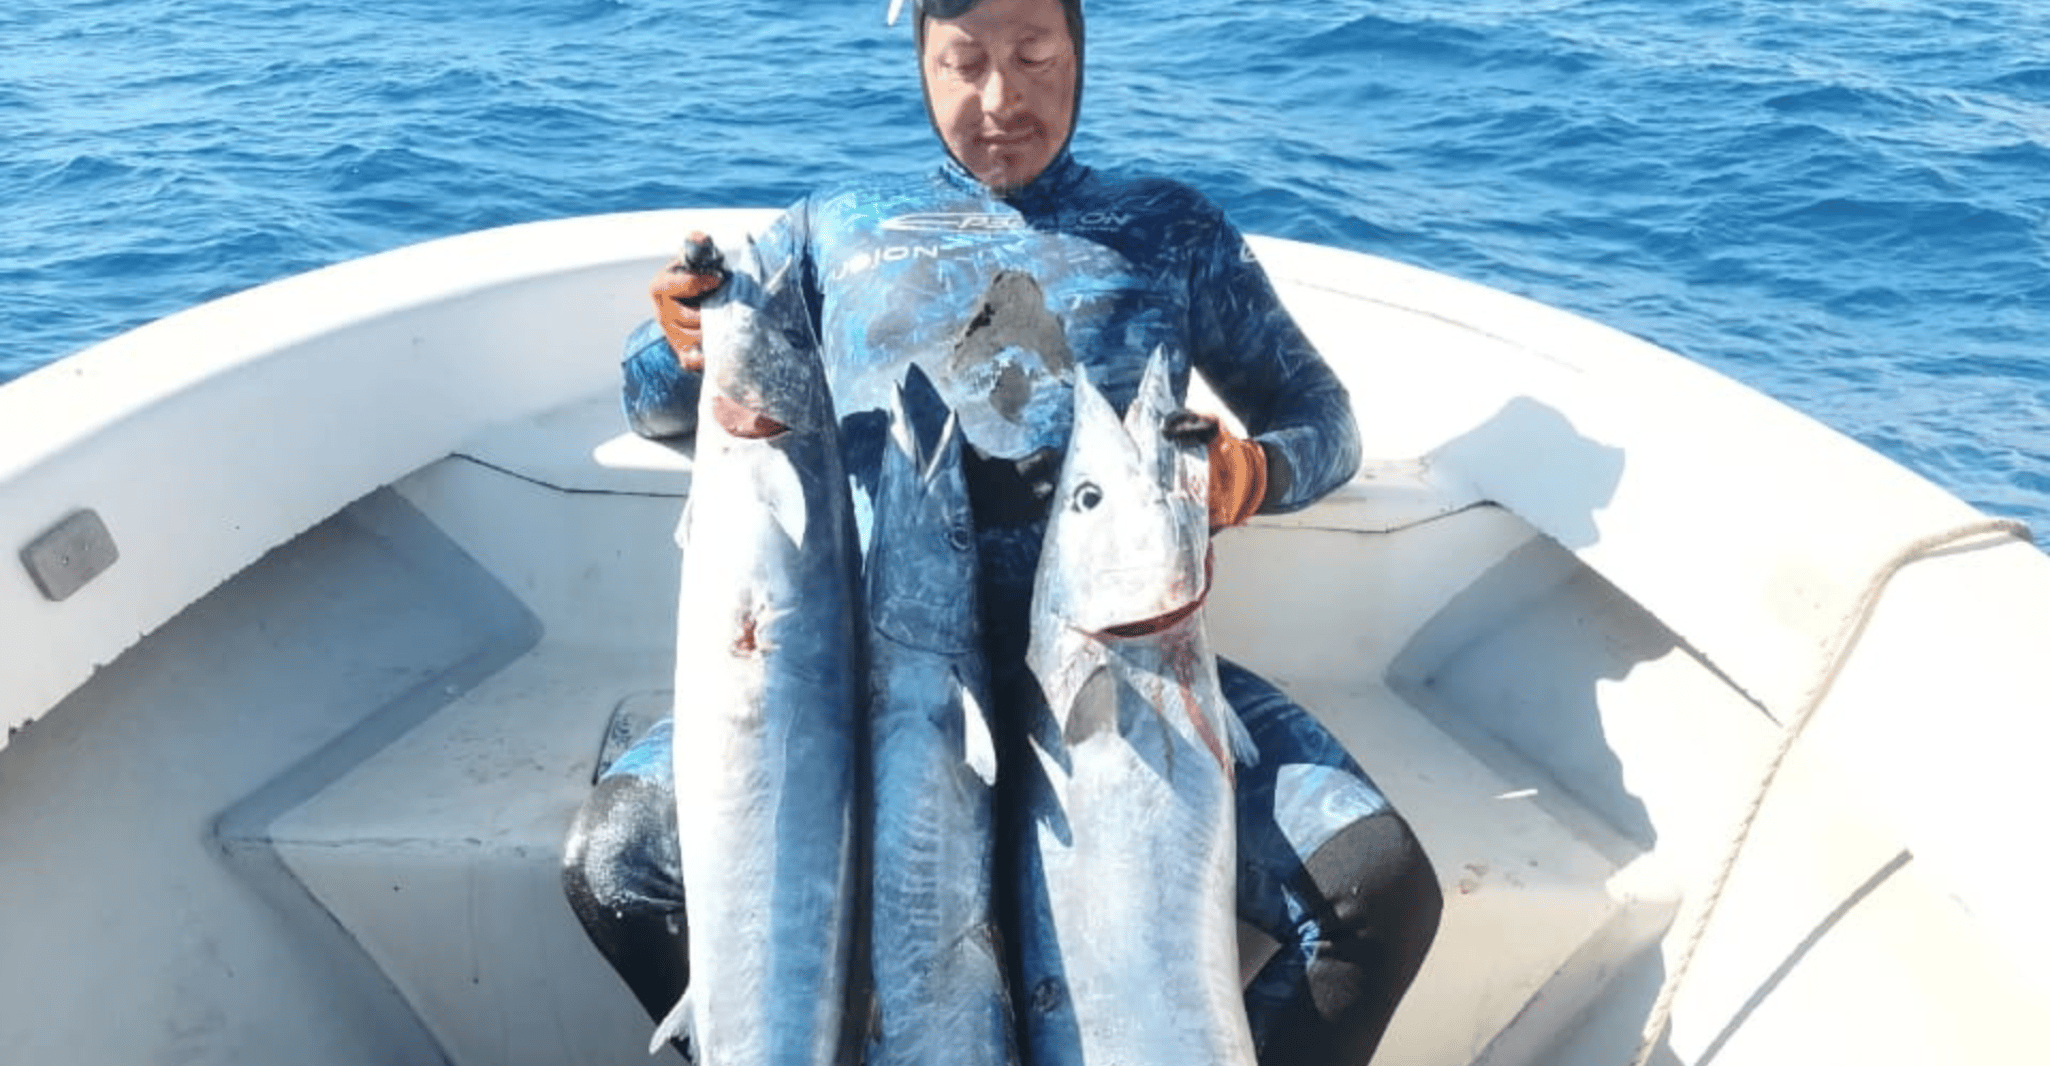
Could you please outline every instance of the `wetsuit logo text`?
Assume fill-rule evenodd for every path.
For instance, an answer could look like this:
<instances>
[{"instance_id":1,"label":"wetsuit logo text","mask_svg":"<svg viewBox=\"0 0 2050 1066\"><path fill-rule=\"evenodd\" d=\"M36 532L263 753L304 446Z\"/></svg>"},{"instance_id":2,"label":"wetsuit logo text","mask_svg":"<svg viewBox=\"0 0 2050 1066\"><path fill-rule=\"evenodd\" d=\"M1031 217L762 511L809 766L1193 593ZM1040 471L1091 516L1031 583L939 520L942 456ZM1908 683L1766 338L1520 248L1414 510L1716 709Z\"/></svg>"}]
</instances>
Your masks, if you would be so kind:
<instances>
[{"instance_id":1,"label":"wetsuit logo text","mask_svg":"<svg viewBox=\"0 0 2050 1066\"><path fill-rule=\"evenodd\" d=\"M862 252L850 257L837 265L830 274L830 280L837 282L864 272L881 263L892 263L918 259L939 259L941 252L939 245L894 245Z\"/></svg>"},{"instance_id":2,"label":"wetsuit logo text","mask_svg":"<svg viewBox=\"0 0 2050 1066\"><path fill-rule=\"evenodd\" d=\"M983 213L942 213L909 214L886 220L880 226L885 231L940 233L994 233L1015 231L1027 227L1023 217L1015 214Z\"/></svg>"}]
</instances>

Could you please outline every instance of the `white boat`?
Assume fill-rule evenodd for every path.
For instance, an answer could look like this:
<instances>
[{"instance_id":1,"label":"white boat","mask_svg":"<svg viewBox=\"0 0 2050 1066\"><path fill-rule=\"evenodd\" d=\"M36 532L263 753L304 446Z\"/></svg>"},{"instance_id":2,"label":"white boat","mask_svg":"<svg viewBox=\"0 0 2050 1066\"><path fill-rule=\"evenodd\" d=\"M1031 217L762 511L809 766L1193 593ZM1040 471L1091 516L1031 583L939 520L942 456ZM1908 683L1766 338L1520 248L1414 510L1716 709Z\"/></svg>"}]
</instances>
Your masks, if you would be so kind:
<instances>
[{"instance_id":1,"label":"white boat","mask_svg":"<svg viewBox=\"0 0 2050 1066\"><path fill-rule=\"evenodd\" d=\"M645 311L644 281L690 228L733 241L771 216L732 210L607 216L484 231L319 270L177 314L0 387L0 1060L16 1063L644 1063L650 1023L579 930L558 888L559 842L609 739L667 708L678 562L670 534L690 484L688 456L625 432L616 404L619 343ZM1222 536L1210 622L1218 649L1276 680L1330 724L1415 824L1446 890L1444 928L1376 1061L1379 1065L1630 1063L1650 1030L1649 1062L1927 1064L2050 1062L2036 1024L2050 1003L2050 931L2035 852L2050 651L2050 560L2010 528L1804 416L1651 344L1506 294L1357 253L1256 239L1286 302L1351 385L1370 463L1357 480L1314 508Z\"/></svg>"}]
</instances>

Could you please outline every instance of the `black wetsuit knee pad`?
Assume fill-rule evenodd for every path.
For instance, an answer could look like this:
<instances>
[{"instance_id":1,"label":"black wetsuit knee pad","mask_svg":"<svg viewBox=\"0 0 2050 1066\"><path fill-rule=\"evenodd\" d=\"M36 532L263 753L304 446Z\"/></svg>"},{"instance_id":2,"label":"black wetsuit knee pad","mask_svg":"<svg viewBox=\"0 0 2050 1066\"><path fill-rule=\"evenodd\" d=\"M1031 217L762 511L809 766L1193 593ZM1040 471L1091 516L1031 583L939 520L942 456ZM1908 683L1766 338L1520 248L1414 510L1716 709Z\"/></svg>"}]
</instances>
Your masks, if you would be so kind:
<instances>
[{"instance_id":1,"label":"black wetsuit knee pad","mask_svg":"<svg viewBox=\"0 0 2050 1066\"><path fill-rule=\"evenodd\" d=\"M562 880L568 902L593 943L619 973L652 1019L661 1020L683 994L688 978L687 932L677 851L675 795L642 777L622 775L602 778L578 810L565 841Z\"/></svg>"},{"instance_id":2,"label":"black wetsuit knee pad","mask_svg":"<svg viewBox=\"0 0 2050 1066\"><path fill-rule=\"evenodd\" d=\"M1321 923L1324 937L1314 945L1303 974L1306 994L1272 1022L1260 1056L1261 1066L1364 1066L1373 1056L1399 1002L1415 978L1438 928L1443 898L1430 863L1404 820L1390 810L1347 825L1305 861L1305 872L1327 907Z\"/></svg>"},{"instance_id":3,"label":"black wetsuit knee pad","mask_svg":"<svg viewBox=\"0 0 2050 1066\"><path fill-rule=\"evenodd\" d=\"M1364 935L1382 938L1396 931L1428 948L1442 912L1442 896L1433 869L1405 819L1390 809L1345 826L1304 861L1306 874L1331 910L1325 929L1333 939Z\"/></svg>"}]
</instances>

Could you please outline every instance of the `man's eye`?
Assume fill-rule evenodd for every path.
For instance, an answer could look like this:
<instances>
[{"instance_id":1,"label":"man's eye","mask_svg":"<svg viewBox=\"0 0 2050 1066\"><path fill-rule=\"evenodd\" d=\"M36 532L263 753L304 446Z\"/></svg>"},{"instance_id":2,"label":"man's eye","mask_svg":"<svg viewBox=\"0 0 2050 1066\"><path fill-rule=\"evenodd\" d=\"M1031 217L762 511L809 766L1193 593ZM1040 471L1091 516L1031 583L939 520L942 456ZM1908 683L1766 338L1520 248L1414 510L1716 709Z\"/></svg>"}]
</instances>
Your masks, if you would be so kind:
<instances>
[{"instance_id":1,"label":"man's eye","mask_svg":"<svg viewBox=\"0 0 2050 1066\"><path fill-rule=\"evenodd\" d=\"M971 80L979 75L986 62L980 57L948 56L941 59L941 67L944 72L953 77Z\"/></svg>"}]
</instances>

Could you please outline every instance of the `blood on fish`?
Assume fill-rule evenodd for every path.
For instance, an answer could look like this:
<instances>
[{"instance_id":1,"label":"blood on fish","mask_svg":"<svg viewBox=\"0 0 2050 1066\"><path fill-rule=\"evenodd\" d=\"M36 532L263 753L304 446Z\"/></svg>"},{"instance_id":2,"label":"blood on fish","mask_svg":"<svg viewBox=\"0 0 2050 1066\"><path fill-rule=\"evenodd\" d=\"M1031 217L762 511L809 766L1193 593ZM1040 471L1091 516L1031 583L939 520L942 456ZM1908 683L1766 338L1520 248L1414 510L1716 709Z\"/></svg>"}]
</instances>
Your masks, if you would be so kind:
<instances>
[{"instance_id":1,"label":"blood on fish","mask_svg":"<svg viewBox=\"0 0 2050 1066\"><path fill-rule=\"evenodd\" d=\"M1189 603L1166 614L1138 622L1110 626L1102 631L1102 635L1113 638L1128 639L1157 635L1177 625L1203 607L1203 598L1199 597Z\"/></svg>"},{"instance_id":2,"label":"blood on fish","mask_svg":"<svg viewBox=\"0 0 2050 1066\"><path fill-rule=\"evenodd\" d=\"M752 410L721 395L712 398L713 420L732 436L744 439L769 439L788 432L789 427L756 411Z\"/></svg>"},{"instance_id":3,"label":"blood on fish","mask_svg":"<svg viewBox=\"0 0 2050 1066\"><path fill-rule=\"evenodd\" d=\"M758 650L756 635L757 624L756 619L753 615L747 615L741 621L740 631L735 640L733 649L736 654L752 654Z\"/></svg>"},{"instance_id":4,"label":"blood on fish","mask_svg":"<svg viewBox=\"0 0 2050 1066\"><path fill-rule=\"evenodd\" d=\"M1111 626L1102 631L1102 636L1126 639L1156 635L1175 627L1201 609L1207 600L1214 574L1214 547L1206 551L1204 567L1203 585L1197 594L1190 602L1163 615L1133 623Z\"/></svg>"}]
</instances>

